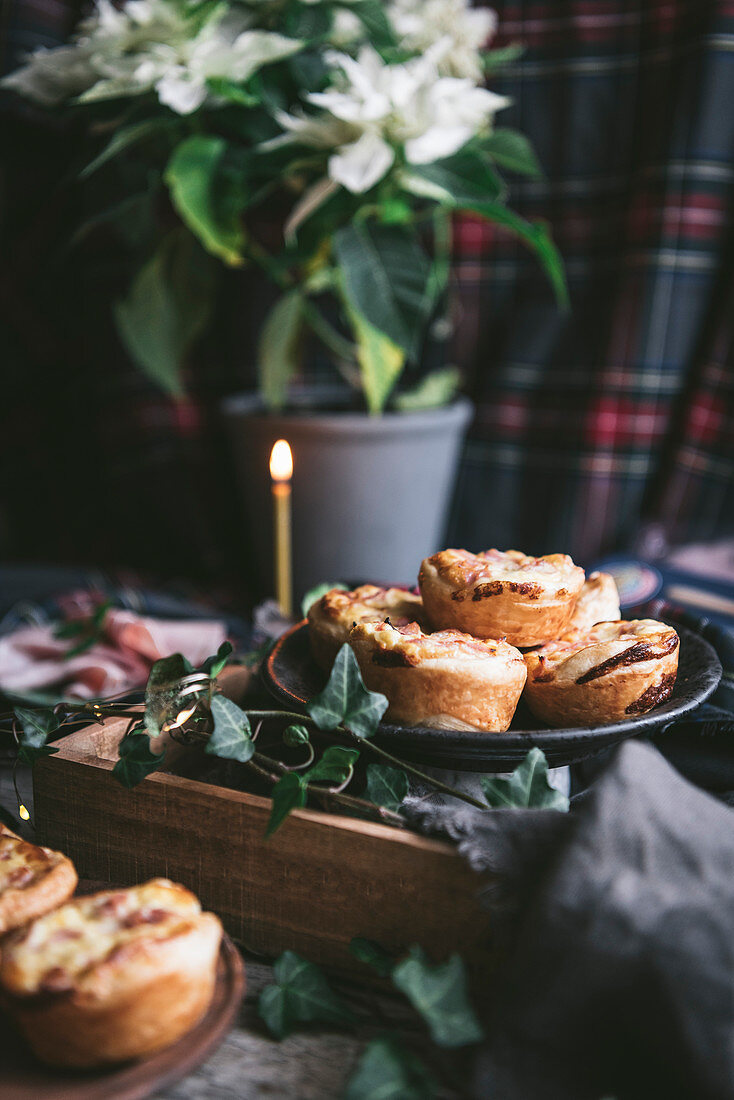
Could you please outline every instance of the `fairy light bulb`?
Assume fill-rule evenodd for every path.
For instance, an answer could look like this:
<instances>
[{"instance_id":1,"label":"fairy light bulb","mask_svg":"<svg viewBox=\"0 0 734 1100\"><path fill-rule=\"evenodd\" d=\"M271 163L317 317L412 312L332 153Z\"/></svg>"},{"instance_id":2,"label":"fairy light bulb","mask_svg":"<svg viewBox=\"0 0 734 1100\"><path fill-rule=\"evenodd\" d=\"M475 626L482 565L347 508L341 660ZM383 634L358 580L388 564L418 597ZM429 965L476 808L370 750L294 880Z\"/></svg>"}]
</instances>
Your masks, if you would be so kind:
<instances>
[{"instance_id":1,"label":"fairy light bulb","mask_svg":"<svg viewBox=\"0 0 734 1100\"><path fill-rule=\"evenodd\" d=\"M24 821L30 820L30 814L28 810L25 805L21 803L18 810L20 818Z\"/></svg>"}]
</instances>

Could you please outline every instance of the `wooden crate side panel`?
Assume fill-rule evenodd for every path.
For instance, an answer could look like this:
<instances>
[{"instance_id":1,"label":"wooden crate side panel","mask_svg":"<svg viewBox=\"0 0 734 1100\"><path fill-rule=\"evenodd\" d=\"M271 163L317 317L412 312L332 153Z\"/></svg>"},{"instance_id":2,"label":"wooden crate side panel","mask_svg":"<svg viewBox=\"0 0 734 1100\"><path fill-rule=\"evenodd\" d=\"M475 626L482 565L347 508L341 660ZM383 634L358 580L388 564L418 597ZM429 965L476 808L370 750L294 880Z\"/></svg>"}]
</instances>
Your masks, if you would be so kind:
<instances>
[{"instance_id":1,"label":"wooden crate side panel","mask_svg":"<svg viewBox=\"0 0 734 1100\"><path fill-rule=\"evenodd\" d=\"M229 932L251 949L272 956L289 947L314 960L345 971L363 972L347 950L350 939L360 934L396 948L418 941L438 957L457 949L482 963L487 946L487 918L475 898L480 881L449 846L373 824L304 811L290 818L272 839L264 841L270 801L172 776L156 775L129 792L112 778L109 763L81 763L56 756L38 763L35 784L36 820L41 841L69 853L82 876L130 884L159 874L182 882L197 893L205 906L219 914Z\"/></svg>"}]
</instances>

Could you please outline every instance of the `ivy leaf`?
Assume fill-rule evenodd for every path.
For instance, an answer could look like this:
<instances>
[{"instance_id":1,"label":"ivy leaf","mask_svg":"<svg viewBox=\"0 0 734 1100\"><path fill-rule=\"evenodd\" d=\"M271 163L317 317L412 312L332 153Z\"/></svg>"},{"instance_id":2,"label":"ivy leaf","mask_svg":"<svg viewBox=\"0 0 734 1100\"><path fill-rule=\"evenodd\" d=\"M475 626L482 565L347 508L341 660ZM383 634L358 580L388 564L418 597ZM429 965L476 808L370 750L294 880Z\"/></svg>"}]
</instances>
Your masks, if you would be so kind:
<instances>
[{"instance_id":1,"label":"ivy leaf","mask_svg":"<svg viewBox=\"0 0 734 1100\"><path fill-rule=\"evenodd\" d=\"M348 586L341 582L323 582L318 585L310 589L304 596L301 603L302 616L306 617L311 606L324 595L328 592L336 589L342 591L348 591Z\"/></svg>"},{"instance_id":2,"label":"ivy leaf","mask_svg":"<svg viewBox=\"0 0 734 1100\"><path fill-rule=\"evenodd\" d=\"M341 746L330 746L324 752L321 758L308 770L301 774L304 782L311 782L320 781L339 785L345 782L352 774L354 765L359 756L359 750L346 748Z\"/></svg>"},{"instance_id":3,"label":"ivy leaf","mask_svg":"<svg viewBox=\"0 0 734 1100\"><path fill-rule=\"evenodd\" d=\"M222 758L235 760L245 764L255 753L255 745L251 738L251 728L247 714L232 701L221 695L214 695L211 704L211 712L214 723L213 731L205 747L205 753Z\"/></svg>"},{"instance_id":4,"label":"ivy leaf","mask_svg":"<svg viewBox=\"0 0 734 1100\"><path fill-rule=\"evenodd\" d=\"M267 838L273 835L282 824L293 809L305 807L307 799L307 794L305 786L300 776L294 772L288 772L276 783L272 791L272 808L265 836Z\"/></svg>"},{"instance_id":5,"label":"ivy leaf","mask_svg":"<svg viewBox=\"0 0 734 1100\"><path fill-rule=\"evenodd\" d=\"M388 705L388 701L384 695L369 691L364 684L354 652L346 642L337 653L326 687L308 703L307 710L320 729L327 731L334 730L343 724L358 737L369 738L374 734Z\"/></svg>"},{"instance_id":6,"label":"ivy leaf","mask_svg":"<svg viewBox=\"0 0 734 1100\"><path fill-rule=\"evenodd\" d=\"M382 977L389 977L395 964L395 958L381 945L375 941L362 937L355 937L350 941L349 950L358 960L372 967Z\"/></svg>"},{"instance_id":7,"label":"ivy leaf","mask_svg":"<svg viewBox=\"0 0 734 1100\"><path fill-rule=\"evenodd\" d=\"M273 967L275 982L264 989L258 1002L258 1012L271 1033L278 1039L282 1039L290 1033L296 1025L314 1022L329 1023L341 1026L354 1022L353 1014L330 987L323 973L316 965L305 960L292 951L285 951L275 963Z\"/></svg>"},{"instance_id":8,"label":"ivy leaf","mask_svg":"<svg viewBox=\"0 0 734 1100\"><path fill-rule=\"evenodd\" d=\"M447 406L454 398L461 382L461 373L457 367L450 366L443 369L430 372L413 389L395 396L394 406L402 411L410 411Z\"/></svg>"},{"instance_id":9,"label":"ivy leaf","mask_svg":"<svg viewBox=\"0 0 734 1100\"><path fill-rule=\"evenodd\" d=\"M260 389L267 407L271 409L281 409L286 402L289 384L298 367L298 346L303 320L303 302L300 290L291 290L278 299L268 314L262 327L258 348L258 370Z\"/></svg>"},{"instance_id":10,"label":"ivy leaf","mask_svg":"<svg viewBox=\"0 0 734 1100\"><path fill-rule=\"evenodd\" d=\"M217 677L226 665L233 651L233 646L229 641L225 641L220 646L216 654L207 658L203 663L201 667L201 671L206 672L213 680Z\"/></svg>"},{"instance_id":11,"label":"ivy leaf","mask_svg":"<svg viewBox=\"0 0 734 1100\"><path fill-rule=\"evenodd\" d=\"M284 743L289 747L293 748L310 743L310 735L308 730L304 725L298 724L291 724L283 731L282 738Z\"/></svg>"},{"instance_id":12,"label":"ivy leaf","mask_svg":"<svg viewBox=\"0 0 734 1100\"><path fill-rule=\"evenodd\" d=\"M137 785L149 774L157 770L165 757L165 750L159 755L154 754L150 748L150 740L147 734L141 729L136 729L124 737L118 747L119 759L113 769L113 774L126 788L131 788Z\"/></svg>"},{"instance_id":13,"label":"ivy leaf","mask_svg":"<svg viewBox=\"0 0 734 1100\"><path fill-rule=\"evenodd\" d=\"M168 163L164 177L169 189L173 205L183 221L208 251L232 266L242 265L242 250L245 238L236 202L232 201L232 197L222 193L223 178L219 174L228 144L222 137L197 133L179 144Z\"/></svg>"},{"instance_id":14,"label":"ivy leaf","mask_svg":"<svg viewBox=\"0 0 734 1100\"><path fill-rule=\"evenodd\" d=\"M466 976L463 962L458 955L453 955L446 963L435 965L430 963L420 947L412 947L407 958L398 963L392 972L392 980L396 987L402 991L427 1024L432 1038L439 1046L453 1048L477 1042L483 1037L483 1031L468 999Z\"/></svg>"},{"instance_id":15,"label":"ivy leaf","mask_svg":"<svg viewBox=\"0 0 734 1100\"><path fill-rule=\"evenodd\" d=\"M178 684L181 678L193 671L191 664L182 654L176 653L155 662L151 669L145 691L145 708L144 725L151 737L157 737L160 733L163 722L170 717L169 711L178 694Z\"/></svg>"},{"instance_id":16,"label":"ivy leaf","mask_svg":"<svg viewBox=\"0 0 734 1100\"><path fill-rule=\"evenodd\" d=\"M489 805L495 808L526 808L531 807L553 809L564 812L569 810L569 799L561 792L549 783L547 761L543 752L536 747L529 751L522 763L507 778L484 775L480 781L486 799Z\"/></svg>"},{"instance_id":17,"label":"ivy leaf","mask_svg":"<svg viewBox=\"0 0 734 1100\"><path fill-rule=\"evenodd\" d=\"M22 733L20 737L20 745L29 748L39 748L45 746L46 741L49 734L56 731L60 725L58 715L51 709L44 709L34 710L17 706L14 712L22 728Z\"/></svg>"},{"instance_id":18,"label":"ivy leaf","mask_svg":"<svg viewBox=\"0 0 734 1100\"><path fill-rule=\"evenodd\" d=\"M398 811L408 793L409 785L408 777L402 769L384 765L370 764L367 768L366 796L369 801L393 811Z\"/></svg>"},{"instance_id":19,"label":"ivy leaf","mask_svg":"<svg viewBox=\"0 0 734 1100\"><path fill-rule=\"evenodd\" d=\"M422 1061L391 1037L383 1037L371 1041L365 1049L346 1087L345 1100L432 1100L436 1093L432 1076Z\"/></svg>"},{"instance_id":20,"label":"ivy leaf","mask_svg":"<svg viewBox=\"0 0 734 1100\"><path fill-rule=\"evenodd\" d=\"M496 163L514 172L538 179L543 177L543 172L530 142L525 135L519 131L509 128L496 128L483 142L484 149Z\"/></svg>"},{"instance_id":21,"label":"ivy leaf","mask_svg":"<svg viewBox=\"0 0 734 1100\"><path fill-rule=\"evenodd\" d=\"M59 751L58 747L45 745L37 747L33 747L21 744L18 750L17 757L19 762L32 767L39 758L55 754Z\"/></svg>"}]
</instances>

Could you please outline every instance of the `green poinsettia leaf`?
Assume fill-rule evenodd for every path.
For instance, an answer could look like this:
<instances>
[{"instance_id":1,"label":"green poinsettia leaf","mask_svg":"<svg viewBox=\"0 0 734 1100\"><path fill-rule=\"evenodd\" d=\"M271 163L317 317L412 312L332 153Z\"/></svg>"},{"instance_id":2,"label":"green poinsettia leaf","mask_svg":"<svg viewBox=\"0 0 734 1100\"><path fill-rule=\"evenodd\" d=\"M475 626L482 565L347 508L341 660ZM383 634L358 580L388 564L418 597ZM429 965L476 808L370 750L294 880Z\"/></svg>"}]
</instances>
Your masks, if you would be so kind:
<instances>
[{"instance_id":1,"label":"green poinsettia leaf","mask_svg":"<svg viewBox=\"0 0 734 1100\"><path fill-rule=\"evenodd\" d=\"M13 710L21 727L20 738L20 747L31 748L39 748L45 746L46 741L49 734L56 731L60 724L58 716L53 709L41 709L35 710L28 708L17 706Z\"/></svg>"},{"instance_id":2,"label":"green poinsettia leaf","mask_svg":"<svg viewBox=\"0 0 734 1100\"><path fill-rule=\"evenodd\" d=\"M384 695L369 691L364 684L354 652L346 642L337 654L326 686L322 692L310 701L307 708L310 715L321 729L327 731L336 729L342 724L358 737L369 738L374 734L388 705L388 701Z\"/></svg>"},{"instance_id":3,"label":"green poinsettia leaf","mask_svg":"<svg viewBox=\"0 0 734 1100\"><path fill-rule=\"evenodd\" d=\"M275 785L272 791L272 808L265 836L267 838L273 835L282 824L293 809L305 807L307 799L307 793L305 785L299 775L293 771L284 775Z\"/></svg>"},{"instance_id":4,"label":"green poinsettia leaf","mask_svg":"<svg viewBox=\"0 0 734 1100\"><path fill-rule=\"evenodd\" d=\"M423 165L416 165L404 170L400 180L404 188L414 194L458 206L469 203L495 200L503 195L505 189L501 179L494 170L482 147L472 143L452 156Z\"/></svg>"},{"instance_id":5,"label":"green poinsettia leaf","mask_svg":"<svg viewBox=\"0 0 734 1100\"><path fill-rule=\"evenodd\" d=\"M208 251L233 266L242 265L242 253L245 237L235 194L226 194L225 185L228 178L222 171L223 160L227 151L227 143L222 137L196 133L178 145L169 162L164 177L169 189L172 203L180 217Z\"/></svg>"},{"instance_id":6,"label":"green poinsettia leaf","mask_svg":"<svg viewBox=\"0 0 734 1100\"><path fill-rule=\"evenodd\" d=\"M434 1041L440 1046L454 1048L478 1042L483 1036L483 1031L468 998L466 974L463 962L458 955L453 955L447 962L434 965L427 958L420 947L412 947L408 956L397 964L392 973L392 980L396 987L402 991L427 1025Z\"/></svg>"},{"instance_id":7,"label":"green poinsettia leaf","mask_svg":"<svg viewBox=\"0 0 734 1100\"><path fill-rule=\"evenodd\" d=\"M225 641L220 646L216 654L207 658L203 663L201 667L201 671L206 672L213 680L217 677L226 665L233 651L233 646L229 641Z\"/></svg>"},{"instance_id":8,"label":"green poinsettia leaf","mask_svg":"<svg viewBox=\"0 0 734 1100\"><path fill-rule=\"evenodd\" d=\"M181 679L193 671L191 664L181 653L175 653L154 663L151 669L145 691L145 710L144 723L147 731L151 737L158 737L164 722L174 716L169 713L178 695L178 686Z\"/></svg>"},{"instance_id":9,"label":"green poinsettia leaf","mask_svg":"<svg viewBox=\"0 0 734 1100\"><path fill-rule=\"evenodd\" d=\"M276 301L262 326L258 349L259 387L266 405L271 409L281 409L286 402L288 394L288 385L298 369L298 352L300 336L303 325L303 300L300 290L291 290Z\"/></svg>"},{"instance_id":10,"label":"green poinsettia leaf","mask_svg":"<svg viewBox=\"0 0 734 1100\"><path fill-rule=\"evenodd\" d=\"M371 1041L363 1052L349 1081L344 1094L345 1100L432 1100L436 1095L433 1079L427 1068L419 1058L391 1037L383 1037Z\"/></svg>"},{"instance_id":11,"label":"green poinsettia leaf","mask_svg":"<svg viewBox=\"0 0 734 1100\"><path fill-rule=\"evenodd\" d=\"M494 72L502 67L515 61L522 57L525 51L525 47L517 42L503 47L490 50L484 53L482 59L483 67L486 74Z\"/></svg>"},{"instance_id":12,"label":"green poinsettia leaf","mask_svg":"<svg viewBox=\"0 0 734 1100\"><path fill-rule=\"evenodd\" d=\"M304 596L301 603L302 616L306 617L311 606L328 592L333 590L348 591L348 586L341 582L322 582L322 583L310 589Z\"/></svg>"},{"instance_id":13,"label":"green poinsettia leaf","mask_svg":"<svg viewBox=\"0 0 734 1100\"><path fill-rule=\"evenodd\" d=\"M316 781L339 785L343 783L351 776L355 762L359 757L359 750L346 748L341 746L330 746L324 752L321 758L308 770L302 774L303 781L311 783Z\"/></svg>"},{"instance_id":14,"label":"green poinsettia leaf","mask_svg":"<svg viewBox=\"0 0 734 1100\"><path fill-rule=\"evenodd\" d=\"M394 402L395 407L402 411L412 411L446 406L454 399L461 383L461 373L457 367L451 366L439 370L433 371L420 381L413 389L396 395Z\"/></svg>"},{"instance_id":15,"label":"green poinsettia leaf","mask_svg":"<svg viewBox=\"0 0 734 1100\"><path fill-rule=\"evenodd\" d=\"M367 768L366 796L368 800L391 811L397 812L408 793L409 785L408 776L402 769L384 765L370 764Z\"/></svg>"},{"instance_id":16,"label":"green poinsettia leaf","mask_svg":"<svg viewBox=\"0 0 734 1100\"><path fill-rule=\"evenodd\" d=\"M152 752L150 746L150 738L141 728L132 731L123 738L118 747L119 758L113 769L113 775L126 787L131 788L137 785L147 776L159 768L165 756L165 750L157 755Z\"/></svg>"},{"instance_id":17,"label":"green poinsettia leaf","mask_svg":"<svg viewBox=\"0 0 734 1100\"><path fill-rule=\"evenodd\" d=\"M264 989L258 1002L258 1012L271 1033L278 1039L284 1038L298 1025L318 1022L343 1026L354 1022L353 1014L331 988L319 967L302 958L292 951L285 951L273 966L275 982Z\"/></svg>"},{"instance_id":18,"label":"green poinsettia leaf","mask_svg":"<svg viewBox=\"0 0 734 1100\"><path fill-rule=\"evenodd\" d=\"M291 724L283 731L282 738L284 743L291 748L310 743L310 735L308 730L304 725L298 724Z\"/></svg>"},{"instance_id":19,"label":"green poinsettia leaf","mask_svg":"<svg viewBox=\"0 0 734 1100\"><path fill-rule=\"evenodd\" d=\"M525 135L518 131L510 128L496 128L483 142L483 148L497 164L512 171L534 178L543 178L542 169L531 144Z\"/></svg>"},{"instance_id":20,"label":"green poinsettia leaf","mask_svg":"<svg viewBox=\"0 0 734 1100\"><path fill-rule=\"evenodd\" d=\"M396 960L384 947L375 941L362 937L355 937L350 941L349 950L355 958L376 970L381 977L388 977L392 971Z\"/></svg>"},{"instance_id":21,"label":"green poinsettia leaf","mask_svg":"<svg viewBox=\"0 0 734 1100\"><path fill-rule=\"evenodd\" d=\"M212 733L206 745L205 752L211 755L244 763L251 759L255 751L255 745L251 738L251 727L247 714L232 701L221 695L214 695L211 704L211 712L214 724Z\"/></svg>"},{"instance_id":22,"label":"green poinsettia leaf","mask_svg":"<svg viewBox=\"0 0 734 1100\"><path fill-rule=\"evenodd\" d=\"M549 781L547 760L542 750L536 747L529 752L524 760L509 777L482 776L480 782L487 802L494 808L538 808L553 809L564 812L569 810L569 800L562 792L552 786Z\"/></svg>"},{"instance_id":23,"label":"green poinsettia leaf","mask_svg":"<svg viewBox=\"0 0 734 1100\"><path fill-rule=\"evenodd\" d=\"M380 414L383 410L390 394L404 368L406 356L404 350L396 345L391 339L368 322L353 308L349 313L356 340L357 358L359 365L361 382L369 412L374 415Z\"/></svg>"}]
</instances>

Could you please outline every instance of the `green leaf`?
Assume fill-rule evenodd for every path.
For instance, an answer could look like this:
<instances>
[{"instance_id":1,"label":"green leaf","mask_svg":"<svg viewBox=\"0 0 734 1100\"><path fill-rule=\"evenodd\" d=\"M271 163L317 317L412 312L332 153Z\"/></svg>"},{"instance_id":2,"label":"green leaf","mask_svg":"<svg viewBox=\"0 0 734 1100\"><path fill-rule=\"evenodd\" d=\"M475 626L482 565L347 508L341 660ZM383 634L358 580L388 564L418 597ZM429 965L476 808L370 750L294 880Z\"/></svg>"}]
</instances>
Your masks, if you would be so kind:
<instances>
[{"instance_id":1,"label":"green leaf","mask_svg":"<svg viewBox=\"0 0 734 1100\"><path fill-rule=\"evenodd\" d=\"M508 128L496 128L483 142L483 148L495 162L512 171L535 178L543 178L543 172L536 155L530 142L525 135L516 130Z\"/></svg>"},{"instance_id":2,"label":"green leaf","mask_svg":"<svg viewBox=\"0 0 734 1100\"><path fill-rule=\"evenodd\" d=\"M136 365L161 388L172 396L182 396L181 373L185 354L206 327L211 313L214 289L214 274L209 259L186 230L180 230L170 235L135 277L126 297L115 304L114 315L117 329L123 343Z\"/></svg>"},{"instance_id":3,"label":"green leaf","mask_svg":"<svg viewBox=\"0 0 734 1100\"><path fill-rule=\"evenodd\" d=\"M208 87L214 95L218 96L232 103L249 108L260 106L260 101L259 97L249 92L240 84L226 77L218 76L208 78L206 82Z\"/></svg>"},{"instance_id":4,"label":"green leaf","mask_svg":"<svg viewBox=\"0 0 734 1100\"><path fill-rule=\"evenodd\" d=\"M288 772L276 783L272 791L272 808L265 836L267 838L273 835L293 809L305 807L307 799L307 794L305 786L298 774L294 772Z\"/></svg>"},{"instance_id":5,"label":"green leaf","mask_svg":"<svg viewBox=\"0 0 734 1100\"><path fill-rule=\"evenodd\" d=\"M249 668L254 668L262 662L272 649L275 644L275 640L269 637L258 646L252 650L239 657L240 662Z\"/></svg>"},{"instance_id":6,"label":"green leaf","mask_svg":"<svg viewBox=\"0 0 734 1100\"><path fill-rule=\"evenodd\" d=\"M480 780L484 794L490 806L497 808L524 808L531 807L553 809L564 812L569 810L569 800L561 791L551 786L548 776L548 767L545 754L536 747L529 751L525 759L508 778L483 775Z\"/></svg>"},{"instance_id":7,"label":"green leaf","mask_svg":"<svg viewBox=\"0 0 734 1100\"><path fill-rule=\"evenodd\" d=\"M280 297L269 313L262 327L258 350L258 367L260 391L269 409L281 409L286 401L289 382L297 371L299 339L303 322L302 301L300 291L292 290Z\"/></svg>"},{"instance_id":8,"label":"green leaf","mask_svg":"<svg viewBox=\"0 0 734 1100\"><path fill-rule=\"evenodd\" d=\"M271 1033L278 1039L283 1039L299 1024L319 1022L343 1026L354 1022L353 1014L330 987L321 970L314 964L305 960L292 951L285 951L275 963L273 969L275 982L264 989L258 1002L258 1012Z\"/></svg>"},{"instance_id":9,"label":"green leaf","mask_svg":"<svg viewBox=\"0 0 734 1100\"><path fill-rule=\"evenodd\" d=\"M343 724L357 736L367 738L374 734L389 703L384 695L369 691L364 684L354 652L346 642L337 653L326 687L308 703L307 710L320 729L327 731L334 730Z\"/></svg>"},{"instance_id":10,"label":"green leaf","mask_svg":"<svg viewBox=\"0 0 734 1100\"><path fill-rule=\"evenodd\" d=\"M120 743L118 748L119 758L113 769L113 773L120 783L130 789L138 784L148 775L158 769L165 756L165 749L160 755L155 755L150 748L150 740L147 734L141 729L137 729L126 735Z\"/></svg>"},{"instance_id":11,"label":"green leaf","mask_svg":"<svg viewBox=\"0 0 734 1100\"><path fill-rule=\"evenodd\" d=\"M206 745L205 753L222 758L235 760L245 764L255 753L255 745L251 738L251 728L247 714L229 699L221 695L214 695L211 704L211 712L214 723L213 731Z\"/></svg>"},{"instance_id":12,"label":"green leaf","mask_svg":"<svg viewBox=\"0 0 734 1100\"><path fill-rule=\"evenodd\" d=\"M374 764L370 764L367 768L366 798L377 805L384 807L392 811L398 811L408 793L409 785L407 774L401 769L389 766Z\"/></svg>"},{"instance_id":13,"label":"green leaf","mask_svg":"<svg viewBox=\"0 0 734 1100\"><path fill-rule=\"evenodd\" d=\"M32 767L39 758L52 755L58 753L58 747L45 745L37 747L32 747L25 745L21 745L18 750L17 759L21 763Z\"/></svg>"},{"instance_id":14,"label":"green leaf","mask_svg":"<svg viewBox=\"0 0 734 1100\"><path fill-rule=\"evenodd\" d=\"M405 189L414 194L459 206L469 203L491 201L502 195L504 188L501 180L480 148L473 145L461 150L452 156L423 165L412 166L401 174L400 180Z\"/></svg>"},{"instance_id":15,"label":"green leaf","mask_svg":"<svg viewBox=\"0 0 734 1100\"><path fill-rule=\"evenodd\" d=\"M350 941L349 950L358 960L372 967L382 977L389 977L395 964L395 958L384 947L375 941L362 937L355 937Z\"/></svg>"},{"instance_id":16,"label":"green leaf","mask_svg":"<svg viewBox=\"0 0 734 1100\"><path fill-rule=\"evenodd\" d=\"M433 1078L421 1060L391 1037L383 1037L371 1041L365 1049L346 1087L345 1100L432 1100L436 1095Z\"/></svg>"},{"instance_id":17,"label":"green leaf","mask_svg":"<svg viewBox=\"0 0 734 1100\"><path fill-rule=\"evenodd\" d=\"M308 770L302 774L302 781L310 783L317 781L339 785L345 782L352 774L354 765L359 756L359 750L346 748L341 746L330 746L324 752L321 758Z\"/></svg>"},{"instance_id":18,"label":"green leaf","mask_svg":"<svg viewBox=\"0 0 734 1100\"><path fill-rule=\"evenodd\" d=\"M348 0L341 5L356 15L363 24L368 34L369 42L378 49L383 49L397 45L394 29L387 15L383 0Z\"/></svg>"},{"instance_id":19,"label":"green leaf","mask_svg":"<svg viewBox=\"0 0 734 1100\"><path fill-rule=\"evenodd\" d=\"M389 396L403 369L405 362L405 352L387 336L373 327L356 310L350 310L350 316L356 339L361 382L369 412L374 415L381 414Z\"/></svg>"},{"instance_id":20,"label":"green leaf","mask_svg":"<svg viewBox=\"0 0 734 1100\"><path fill-rule=\"evenodd\" d=\"M16 706L13 711L22 729L20 736L20 746L36 749L45 746L48 735L58 729L60 724L57 714L51 709L32 710L21 706Z\"/></svg>"},{"instance_id":21,"label":"green leaf","mask_svg":"<svg viewBox=\"0 0 734 1100\"><path fill-rule=\"evenodd\" d=\"M444 964L432 965L420 947L412 947L407 958L398 963L392 972L392 980L396 987L402 991L427 1024L433 1040L442 1047L454 1048L477 1042L483 1037L483 1031L468 998L466 976L463 962L458 955L454 955Z\"/></svg>"},{"instance_id":22,"label":"green leaf","mask_svg":"<svg viewBox=\"0 0 734 1100\"><path fill-rule=\"evenodd\" d=\"M160 735L162 723L176 716L169 713L178 695L179 680L193 671L189 662L179 652L153 663L145 690L145 709L144 722L146 730L153 737Z\"/></svg>"},{"instance_id":23,"label":"green leaf","mask_svg":"<svg viewBox=\"0 0 734 1100\"><path fill-rule=\"evenodd\" d=\"M304 596L301 603L302 616L306 617L311 606L324 595L328 592L334 590L347 591L349 587L341 582L322 582L322 583L310 589Z\"/></svg>"},{"instance_id":24,"label":"green leaf","mask_svg":"<svg viewBox=\"0 0 734 1100\"><path fill-rule=\"evenodd\" d=\"M80 173L80 178L87 178L105 164L127 149L148 137L162 130L170 129L172 125L172 120L167 118L153 118L119 128L105 147Z\"/></svg>"},{"instance_id":25,"label":"green leaf","mask_svg":"<svg viewBox=\"0 0 734 1100\"><path fill-rule=\"evenodd\" d=\"M552 285L559 305L565 308L569 305L568 291L562 258L550 235L547 225L540 221L530 222L500 203L487 202L485 203L467 204L464 208L506 228L515 234L536 254Z\"/></svg>"},{"instance_id":26,"label":"green leaf","mask_svg":"<svg viewBox=\"0 0 734 1100\"><path fill-rule=\"evenodd\" d=\"M298 724L291 724L283 731L282 738L284 743L288 746L293 748L310 743L310 735L308 730L304 725Z\"/></svg>"},{"instance_id":27,"label":"green leaf","mask_svg":"<svg viewBox=\"0 0 734 1100\"><path fill-rule=\"evenodd\" d=\"M200 134L189 137L179 145L170 159L164 177L169 188L173 205L184 222L199 239L206 249L232 266L242 265L242 253L245 237L237 204L220 192L218 174L227 146L226 142L222 137Z\"/></svg>"},{"instance_id":28,"label":"green leaf","mask_svg":"<svg viewBox=\"0 0 734 1100\"><path fill-rule=\"evenodd\" d=\"M360 222L342 227L334 236L334 252L342 273L342 290L347 306L411 356L417 352L428 317L434 305L436 289L431 279L431 266L415 232L404 227L382 225L372 222Z\"/></svg>"},{"instance_id":29,"label":"green leaf","mask_svg":"<svg viewBox=\"0 0 734 1100\"><path fill-rule=\"evenodd\" d=\"M525 47L517 42L500 48L494 49L484 52L482 59L484 71L487 74L494 72L502 67L519 59L525 53Z\"/></svg>"},{"instance_id":30,"label":"green leaf","mask_svg":"<svg viewBox=\"0 0 734 1100\"><path fill-rule=\"evenodd\" d=\"M207 658L203 663L201 667L201 671L206 672L213 680L217 677L226 665L233 651L233 646L229 641L225 641L220 646L216 654Z\"/></svg>"},{"instance_id":31,"label":"green leaf","mask_svg":"<svg viewBox=\"0 0 734 1100\"><path fill-rule=\"evenodd\" d=\"M422 379L413 389L396 395L394 399L394 406L402 411L415 411L423 409L442 407L448 405L456 395L461 382L461 373L457 367L451 366L431 372Z\"/></svg>"}]
</instances>

